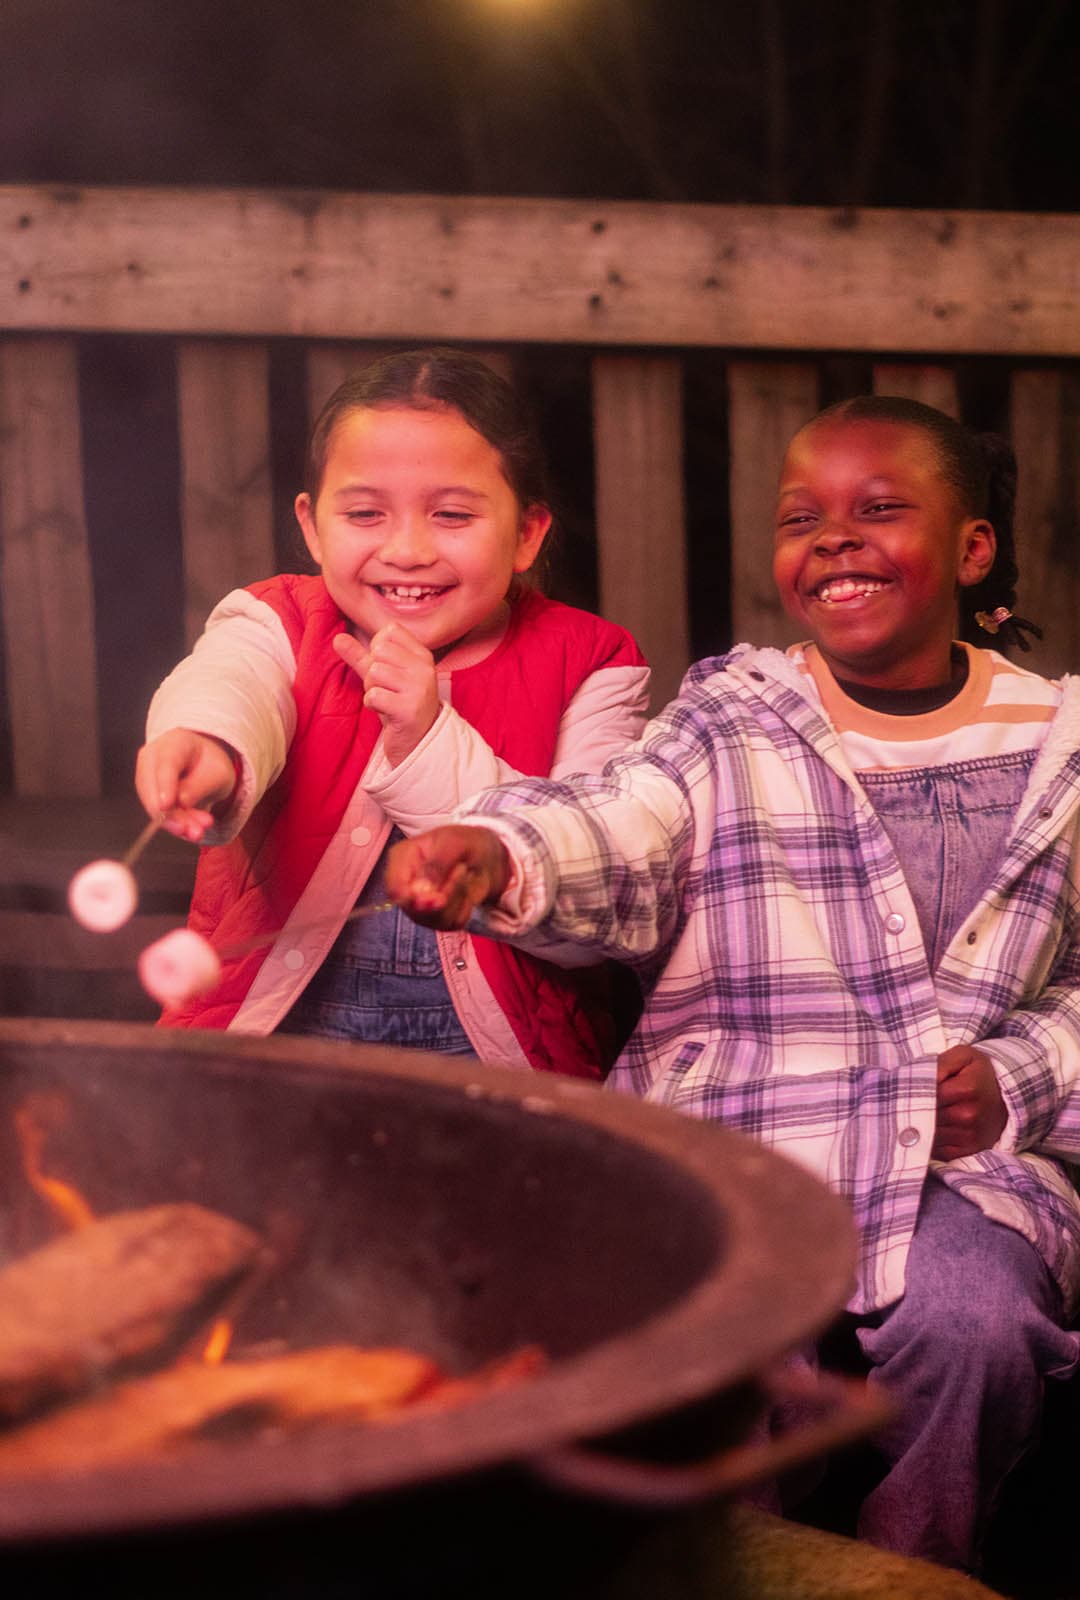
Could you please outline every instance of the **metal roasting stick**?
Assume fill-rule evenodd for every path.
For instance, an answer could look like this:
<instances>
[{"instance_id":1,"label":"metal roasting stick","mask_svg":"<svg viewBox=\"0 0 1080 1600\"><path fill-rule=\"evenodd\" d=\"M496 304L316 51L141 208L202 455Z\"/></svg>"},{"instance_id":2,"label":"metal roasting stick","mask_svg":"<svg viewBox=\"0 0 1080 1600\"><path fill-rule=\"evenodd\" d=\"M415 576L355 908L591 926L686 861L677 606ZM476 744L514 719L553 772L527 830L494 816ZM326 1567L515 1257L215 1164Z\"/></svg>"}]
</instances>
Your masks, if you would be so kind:
<instances>
[{"instance_id":1,"label":"metal roasting stick","mask_svg":"<svg viewBox=\"0 0 1080 1600\"><path fill-rule=\"evenodd\" d=\"M237 957L275 941L284 930L279 928L261 933L247 940L224 946L217 951L219 958L225 960ZM343 925L395 909L395 902L387 900L353 910L344 920ZM290 933L300 935L326 927L330 919L320 919L291 929Z\"/></svg>"}]
</instances>

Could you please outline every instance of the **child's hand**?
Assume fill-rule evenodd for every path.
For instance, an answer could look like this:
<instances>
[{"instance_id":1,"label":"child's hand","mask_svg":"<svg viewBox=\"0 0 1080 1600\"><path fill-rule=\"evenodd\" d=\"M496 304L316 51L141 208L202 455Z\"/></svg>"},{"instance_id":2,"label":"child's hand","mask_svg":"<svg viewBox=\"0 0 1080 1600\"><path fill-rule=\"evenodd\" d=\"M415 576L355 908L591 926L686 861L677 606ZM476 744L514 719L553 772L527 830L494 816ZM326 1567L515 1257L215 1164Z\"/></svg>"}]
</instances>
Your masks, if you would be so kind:
<instances>
[{"instance_id":1,"label":"child's hand","mask_svg":"<svg viewBox=\"0 0 1080 1600\"><path fill-rule=\"evenodd\" d=\"M402 624L390 623L373 635L367 650L348 632L334 636L334 649L363 678L365 704L377 713L383 726L383 749L392 766L396 766L410 754L434 724L440 709L434 656Z\"/></svg>"},{"instance_id":2,"label":"child's hand","mask_svg":"<svg viewBox=\"0 0 1080 1600\"><path fill-rule=\"evenodd\" d=\"M500 838L490 830L479 826L447 825L395 844L387 856L386 879L387 894L417 923L440 929L464 928L473 910L479 905L498 901L510 878L510 858Z\"/></svg>"},{"instance_id":3,"label":"child's hand","mask_svg":"<svg viewBox=\"0 0 1080 1600\"><path fill-rule=\"evenodd\" d=\"M211 808L229 799L236 785L236 771L231 750L221 740L187 729L172 729L140 748L136 762L135 787L139 798L151 818L166 814L165 828L189 842L199 842L214 820Z\"/></svg>"},{"instance_id":4,"label":"child's hand","mask_svg":"<svg viewBox=\"0 0 1080 1600\"><path fill-rule=\"evenodd\" d=\"M992 1063L985 1053L969 1044L952 1047L939 1055L937 1073L937 1117L932 1157L942 1160L952 1160L992 1147L1001 1135L1007 1120L1007 1112Z\"/></svg>"}]
</instances>

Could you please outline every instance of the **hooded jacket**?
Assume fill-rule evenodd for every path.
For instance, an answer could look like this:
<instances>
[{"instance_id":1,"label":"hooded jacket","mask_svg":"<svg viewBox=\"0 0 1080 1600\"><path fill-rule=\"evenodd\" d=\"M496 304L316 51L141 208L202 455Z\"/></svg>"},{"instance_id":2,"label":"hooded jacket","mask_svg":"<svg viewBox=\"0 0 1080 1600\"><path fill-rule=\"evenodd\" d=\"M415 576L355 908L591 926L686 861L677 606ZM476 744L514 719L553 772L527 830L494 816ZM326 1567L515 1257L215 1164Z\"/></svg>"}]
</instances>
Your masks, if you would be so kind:
<instances>
[{"instance_id":1,"label":"hooded jacket","mask_svg":"<svg viewBox=\"0 0 1080 1600\"><path fill-rule=\"evenodd\" d=\"M551 959L580 960L585 949L631 961L653 985L642 1018L607 1083L753 1135L812 1170L851 1202L861 1239L860 1281L852 1309L861 1313L888 1305L902 1294L907 1253L929 1171L1036 1246L1071 1305L1080 1289L1080 1202L1061 1161L1080 1157L1080 681L1067 679L1000 861L931 973L913 900L888 835L795 664L781 651L744 646L692 668L677 699L649 724L640 743L597 776L565 785L529 781L480 797L460 816L482 816L506 841L517 867L511 893L487 918L488 927ZM992 1060L1009 1116L995 1147L949 1163L932 1162L938 1053L963 1042L977 1044Z\"/></svg>"}]
</instances>

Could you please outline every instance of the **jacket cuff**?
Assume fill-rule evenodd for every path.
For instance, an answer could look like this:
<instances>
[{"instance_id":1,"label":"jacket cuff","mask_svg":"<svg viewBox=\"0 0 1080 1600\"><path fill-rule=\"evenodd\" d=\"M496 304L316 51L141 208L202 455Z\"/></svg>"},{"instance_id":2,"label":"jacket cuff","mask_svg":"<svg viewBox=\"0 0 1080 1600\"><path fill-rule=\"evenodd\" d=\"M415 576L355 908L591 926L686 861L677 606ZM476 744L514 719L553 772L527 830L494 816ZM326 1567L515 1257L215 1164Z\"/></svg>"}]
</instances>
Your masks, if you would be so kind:
<instances>
[{"instance_id":1,"label":"jacket cuff","mask_svg":"<svg viewBox=\"0 0 1080 1600\"><path fill-rule=\"evenodd\" d=\"M1059 1094L1057 1080L1044 1050L1024 1039L1013 1038L978 1041L976 1047L985 1053L993 1065L1007 1113L1006 1124L994 1148L1006 1152L1018 1152L1040 1144L1053 1125Z\"/></svg>"}]
</instances>

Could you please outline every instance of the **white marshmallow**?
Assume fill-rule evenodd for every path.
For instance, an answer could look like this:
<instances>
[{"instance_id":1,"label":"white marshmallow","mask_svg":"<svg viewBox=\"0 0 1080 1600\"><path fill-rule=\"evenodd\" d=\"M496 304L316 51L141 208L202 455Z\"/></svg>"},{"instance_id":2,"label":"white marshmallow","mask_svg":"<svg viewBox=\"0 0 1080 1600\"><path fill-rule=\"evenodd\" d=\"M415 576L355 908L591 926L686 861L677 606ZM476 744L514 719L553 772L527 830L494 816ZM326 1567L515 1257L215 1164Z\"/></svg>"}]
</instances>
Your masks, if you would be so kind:
<instances>
[{"instance_id":1,"label":"white marshmallow","mask_svg":"<svg viewBox=\"0 0 1080 1600\"><path fill-rule=\"evenodd\" d=\"M101 859L87 864L74 875L68 886L68 904L74 918L84 927L96 932L108 932L117 929L129 920L137 906L138 892L134 876L128 867L118 860Z\"/></svg>"},{"instance_id":2,"label":"white marshmallow","mask_svg":"<svg viewBox=\"0 0 1080 1600\"><path fill-rule=\"evenodd\" d=\"M207 940L189 928L177 928L144 949L138 959L138 973L143 986L150 995L165 1006L175 1005L215 987L220 980L221 966L217 954Z\"/></svg>"}]
</instances>

